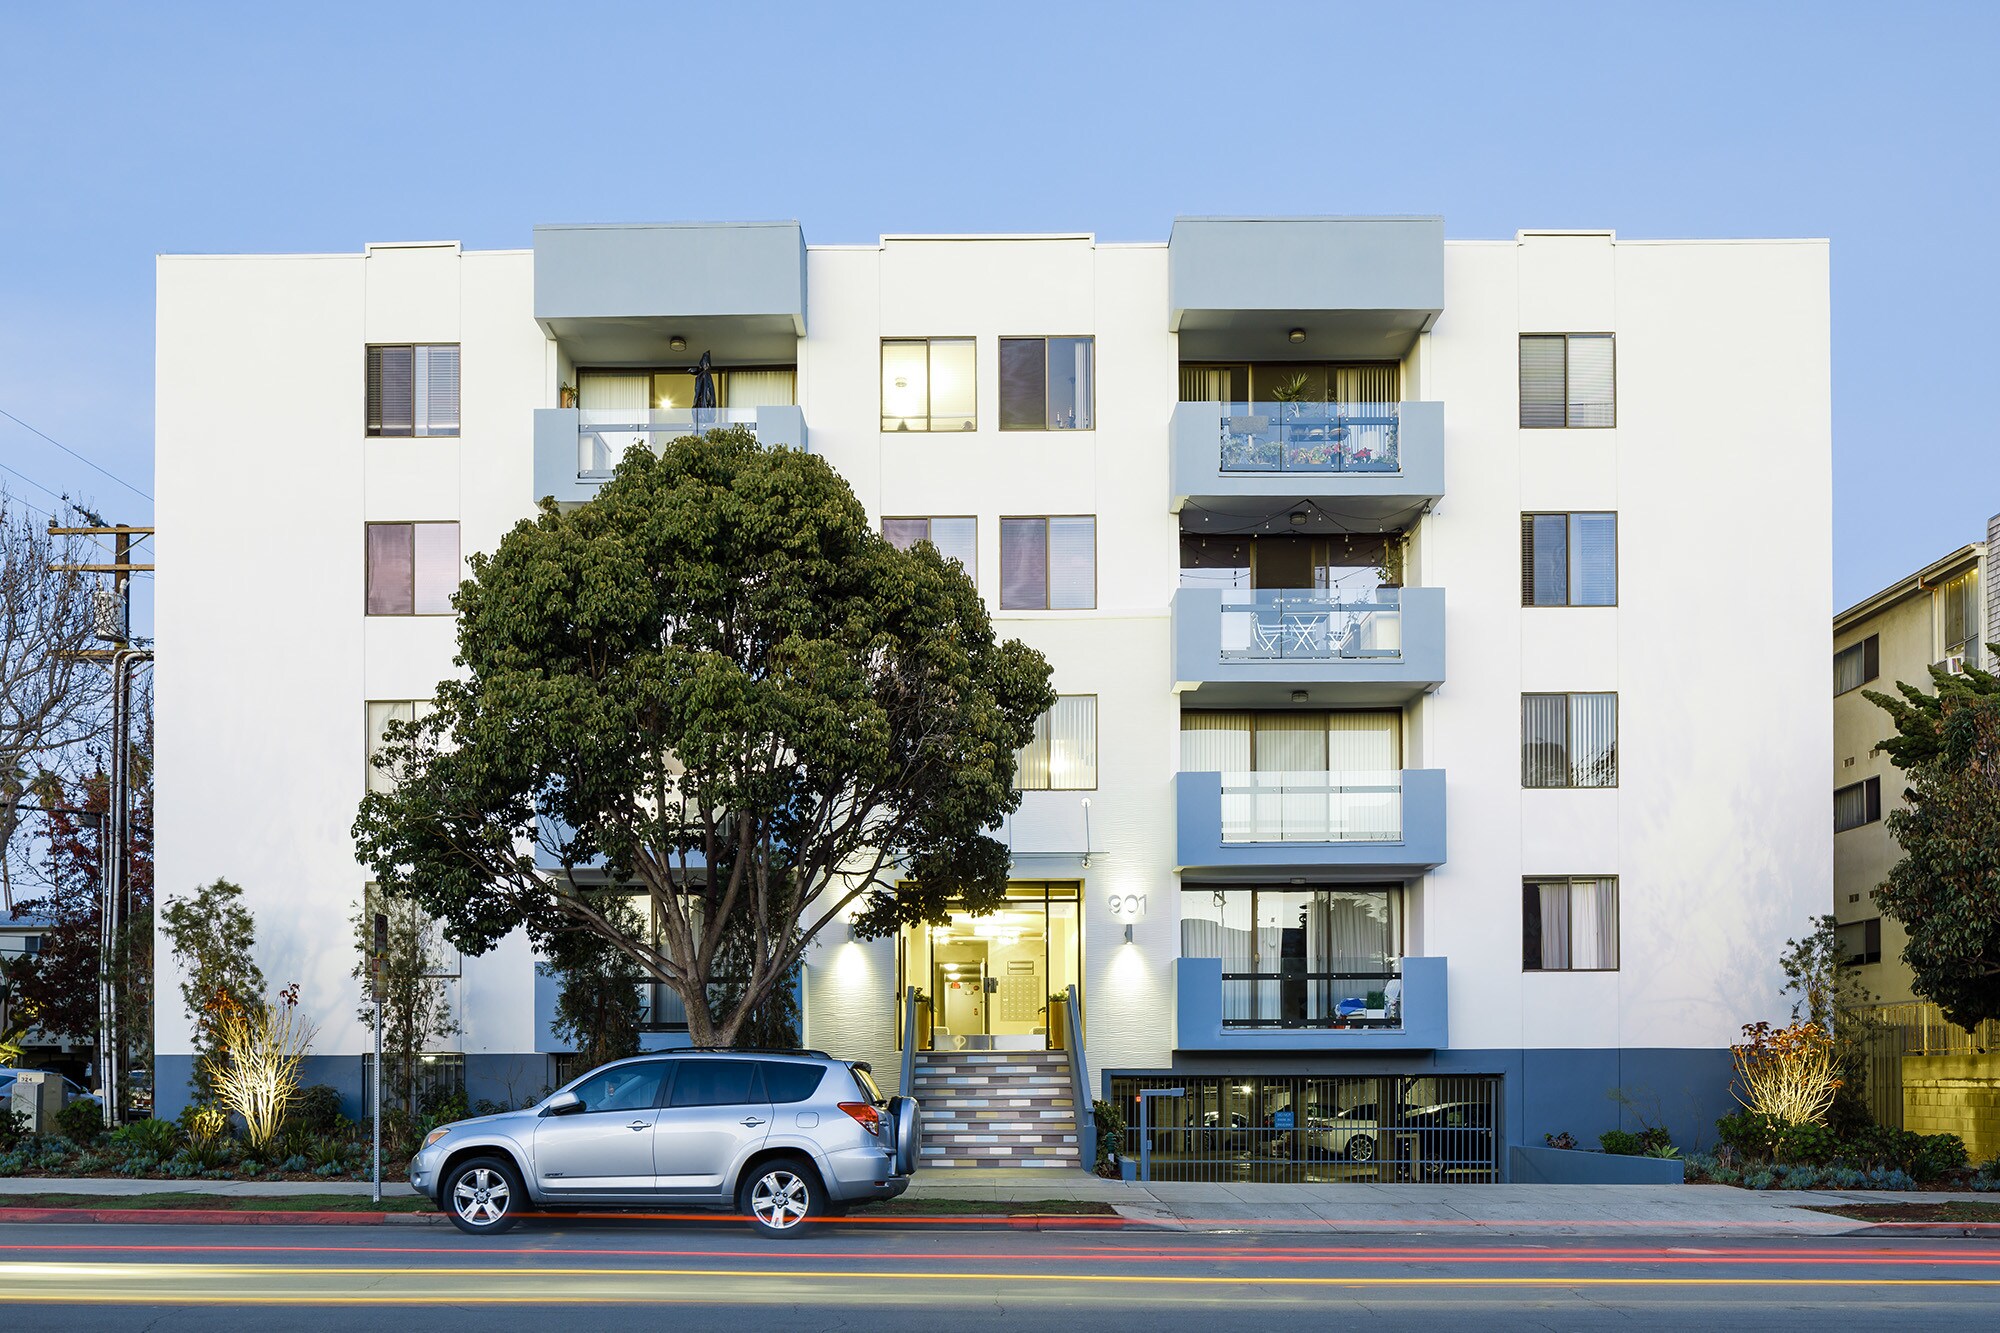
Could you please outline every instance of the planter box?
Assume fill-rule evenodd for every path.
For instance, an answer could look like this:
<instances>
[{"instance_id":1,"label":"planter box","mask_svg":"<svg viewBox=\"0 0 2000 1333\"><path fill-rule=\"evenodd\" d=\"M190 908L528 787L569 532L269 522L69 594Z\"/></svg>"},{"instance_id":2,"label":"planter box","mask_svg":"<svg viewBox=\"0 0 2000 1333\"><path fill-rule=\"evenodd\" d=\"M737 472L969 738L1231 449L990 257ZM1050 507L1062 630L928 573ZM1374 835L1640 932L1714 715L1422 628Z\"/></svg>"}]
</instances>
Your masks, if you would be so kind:
<instances>
[{"instance_id":1,"label":"planter box","mask_svg":"<svg viewBox=\"0 0 2000 1333\"><path fill-rule=\"evenodd\" d=\"M1680 1159L1621 1156L1575 1149L1517 1146L1510 1148L1510 1183L1633 1185L1684 1184L1685 1165Z\"/></svg>"}]
</instances>

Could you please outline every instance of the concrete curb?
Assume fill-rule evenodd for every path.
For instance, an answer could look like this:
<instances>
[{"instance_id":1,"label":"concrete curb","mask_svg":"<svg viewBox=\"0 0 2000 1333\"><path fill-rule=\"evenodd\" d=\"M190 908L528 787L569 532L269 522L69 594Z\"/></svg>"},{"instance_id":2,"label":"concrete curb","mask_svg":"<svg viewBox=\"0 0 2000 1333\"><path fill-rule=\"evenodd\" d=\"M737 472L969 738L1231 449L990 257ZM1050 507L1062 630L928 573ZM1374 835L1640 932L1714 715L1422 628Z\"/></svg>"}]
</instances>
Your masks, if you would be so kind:
<instances>
[{"instance_id":1,"label":"concrete curb","mask_svg":"<svg viewBox=\"0 0 2000 1333\"><path fill-rule=\"evenodd\" d=\"M362 1211L34 1208L0 1207L0 1224L252 1225L437 1226L450 1222L442 1213L391 1213ZM1089 1232L1153 1229L1148 1222L1108 1215L1024 1214L1016 1215L950 1215L829 1218L818 1225L858 1232L915 1230ZM742 1219L723 1214L667 1214L613 1213L527 1213L520 1218L523 1225L575 1222L694 1222L717 1225L742 1225Z\"/></svg>"},{"instance_id":2,"label":"concrete curb","mask_svg":"<svg viewBox=\"0 0 2000 1333\"><path fill-rule=\"evenodd\" d=\"M442 1214L400 1214L375 1212L188 1209L97 1209L0 1207L0 1223L59 1224L63 1223L249 1225L431 1225L447 1221Z\"/></svg>"}]
</instances>

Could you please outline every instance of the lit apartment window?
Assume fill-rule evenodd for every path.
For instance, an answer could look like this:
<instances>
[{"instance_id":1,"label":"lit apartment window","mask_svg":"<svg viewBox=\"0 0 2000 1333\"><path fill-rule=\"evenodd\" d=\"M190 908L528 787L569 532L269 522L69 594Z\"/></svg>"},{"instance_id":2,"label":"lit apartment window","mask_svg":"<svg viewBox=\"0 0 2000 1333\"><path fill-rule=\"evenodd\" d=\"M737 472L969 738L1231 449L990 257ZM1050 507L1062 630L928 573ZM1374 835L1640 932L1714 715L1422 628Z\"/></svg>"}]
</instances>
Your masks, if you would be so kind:
<instances>
[{"instance_id":1,"label":"lit apartment window","mask_svg":"<svg viewBox=\"0 0 2000 1333\"><path fill-rule=\"evenodd\" d=\"M1608 427L1616 425L1614 340L1611 334L1522 334L1519 341L1520 426L1524 428L1575 428Z\"/></svg>"},{"instance_id":2,"label":"lit apartment window","mask_svg":"<svg viewBox=\"0 0 2000 1333\"><path fill-rule=\"evenodd\" d=\"M1879 821L1881 817L1880 777L1871 777L1863 781L1838 788L1834 793L1834 823L1836 833Z\"/></svg>"},{"instance_id":3,"label":"lit apartment window","mask_svg":"<svg viewBox=\"0 0 2000 1333\"><path fill-rule=\"evenodd\" d=\"M958 560L968 575L977 581L977 523L974 517L900 517L882 519L882 535L897 548L907 550L921 541L930 541L944 558Z\"/></svg>"},{"instance_id":4,"label":"lit apartment window","mask_svg":"<svg viewBox=\"0 0 2000 1333\"><path fill-rule=\"evenodd\" d=\"M1881 933L1880 917L1837 925L1835 931L1836 957L1841 964L1855 966L1880 963L1882 954Z\"/></svg>"},{"instance_id":5,"label":"lit apartment window","mask_svg":"<svg viewBox=\"0 0 2000 1333\"><path fill-rule=\"evenodd\" d=\"M1860 687L1876 679L1879 673L1879 635L1870 635L1861 641L1835 652L1833 659L1834 681L1834 692L1836 696Z\"/></svg>"},{"instance_id":6,"label":"lit apartment window","mask_svg":"<svg viewBox=\"0 0 2000 1333\"><path fill-rule=\"evenodd\" d=\"M1593 513L1530 513L1521 516L1521 573L1523 606L1611 606L1617 603L1617 514L1597 511Z\"/></svg>"},{"instance_id":7,"label":"lit apartment window","mask_svg":"<svg viewBox=\"0 0 2000 1333\"><path fill-rule=\"evenodd\" d=\"M460 429L460 348L456 345L391 345L366 348L366 433L371 436L458 436Z\"/></svg>"},{"instance_id":8,"label":"lit apartment window","mask_svg":"<svg viewBox=\"0 0 2000 1333\"><path fill-rule=\"evenodd\" d=\"M1045 430L1092 429L1094 382L1093 373L1094 341L1091 337L1054 337L1046 338L1003 338L999 340L1000 426L1002 430Z\"/></svg>"},{"instance_id":9,"label":"lit apartment window","mask_svg":"<svg viewBox=\"0 0 2000 1333\"><path fill-rule=\"evenodd\" d=\"M1096 695L1059 696L1054 706L1037 720L1034 739L1016 752L1016 787L1022 790L1094 790L1096 786Z\"/></svg>"},{"instance_id":10,"label":"lit apartment window","mask_svg":"<svg viewBox=\"0 0 2000 1333\"><path fill-rule=\"evenodd\" d=\"M970 338L884 339L882 340L882 430L887 431L972 431L976 425L975 342Z\"/></svg>"},{"instance_id":11,"label":"lit apartment window","mask_svg":"<svg viewBox=\"0 0 2000 1333\"><path fill-rule=\"evenodd\" d=\"M450 599L460 584L459 525L455 522L421 522L417 523L374 523L366 525L366 607L368 615L451 615Z\"/></svg>"},{"instance_id":12,"label":"lit apartment window","mask_svg":"<svg viewBox=\"0 0 2000 1333\"><path fill-rule=\"evenodd\" d=\"M385 743L388 724L393 721L413 722L429 715L435 710L431 700L402 700L398 701L369 701L366 706L366 789L370 791L388 791L395 785L395 780L376 766L376 759Z\"/></svg>"},{"instance_id":13,"label":"lit apartment window","mask_svg":"<svg viewBox=\"0 0 2000 1333\"><path fill-rule=\"evenodd\" d=\"M1977 665L1979 626L1978 572L1974 568L1950 580L1937 589L1936 600L1939 623L1939 640L1943 658L1962 657L1971 665Z\"/></svg>"},{"instance_id":14,"label":"lit apartment window","mask_svg":"<svg viewBox=\"0 0 2000 1333\"><path fill-rule=\"evenodd\" d=\"M1617 741L1617 695L1613 693L1575 693L1567 694L1522 694L1522 785L1527 788L1609 788L1618 784Z\"/></svg>"},{"instance_id":15,"label":"lit apartment window","mask_svg":"<svg viewBox=\"0 0 2000 1333\"><path fill-rule=\"evenodd\" d=\"M1619 967L1618 882L1615 877L1555 877L1524 880L1523 969L1527 971L1609 971Z\"/></svg>"},{"instance_id":16,"label":"lit apartment window","mask_svg":"<svg viewBox=\"0 0 2000 1333\"><path fill-rule=\"evenodd\" d=\"M1001 519L1001 609L1089 609L1095 606L1095 516L1014 517Z\"/></svg>"}]
</instances>

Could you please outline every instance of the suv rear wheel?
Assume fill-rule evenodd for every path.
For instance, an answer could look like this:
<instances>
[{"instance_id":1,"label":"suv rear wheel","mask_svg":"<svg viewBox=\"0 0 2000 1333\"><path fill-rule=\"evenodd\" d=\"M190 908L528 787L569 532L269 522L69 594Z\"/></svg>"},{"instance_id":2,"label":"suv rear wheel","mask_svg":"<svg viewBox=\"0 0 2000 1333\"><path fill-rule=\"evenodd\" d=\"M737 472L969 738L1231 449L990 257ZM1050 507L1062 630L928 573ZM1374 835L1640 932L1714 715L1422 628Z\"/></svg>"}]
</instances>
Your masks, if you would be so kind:
<instances>
[{"instance_id":1,"label":"suv rear wheel","mask_svg":"<svg viewBox=\"0 0 2000 1333\"><path fill-rule=\"evenodd\" d=\"M466 1233L478 1235L498 1234L513 1227L527 1202L517 1175L509 1164L497 1157L476 1157L457 1164L447 1173L440 1192L444 1208L455 1226Z\"/></svg>"},{"instance_id":2,"label":"suv rear wheel","mask_svg":"<svg viewBox=\"0 0 2000 1333\"><path fill-rule=\"evenodd\" d=\"M763 1236L787 1239L803 1235L811 1229L811 1224L829 1211L821 1182L810 1166L801 1159L786 1157L766 1161L747 1174L739 1191L739 1210L747 1215L753 1228Z\"/></svg>"}]
</instances>

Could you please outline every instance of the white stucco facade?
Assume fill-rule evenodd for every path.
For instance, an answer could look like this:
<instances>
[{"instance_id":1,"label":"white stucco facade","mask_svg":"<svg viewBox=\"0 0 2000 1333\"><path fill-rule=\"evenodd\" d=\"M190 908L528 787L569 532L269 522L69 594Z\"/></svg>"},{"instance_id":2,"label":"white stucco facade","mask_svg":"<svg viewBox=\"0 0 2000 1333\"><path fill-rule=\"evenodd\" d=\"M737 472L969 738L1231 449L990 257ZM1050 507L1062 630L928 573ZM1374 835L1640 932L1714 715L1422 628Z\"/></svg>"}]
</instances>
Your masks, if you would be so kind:
<instances>
[{"instance_id":1,"label":"white stucco facade","mask_svg":"<svg viewBox=\"0 0 2000 1333\"><path fill-rule=\"evenodd\" d=\"M1448 959L1448 1039L1438 1049L1346 1046L1341 1032L1297 1035L1287 1047L1192 1046L1176 1032L1182 872L1175 801L1181 725L1171 608L1196 510L1170 504L1168 433L1190 357L1173 311L1170 244L1101 245L1088 236L886 238L875 246L804 247L795 362L807 447L839 469L873 516L976 515L978 581L998 628L1048 656L1058 693L1097 696L1096 788L1027 793L1009 832L1019 878L1079 883L1088 1065L1097 1072L1233 1067L1466 1069L1509 1079L1510 1139L1617 1122L1608 1088L1650 1080L1665 1102L1712 1105L1724 1050L1743 1023L1779 1014L1777 953L1825 903L1832 874L1825 779L1834 755L1825 697L1780 682L1826 653L1831 591L1828 259L1823 241L1620 241L1608 233L1525 233L1507 241L1442 243L1442 306L1392 348L1405 400L1444 403L1443 494L1408 516L1408 586L1446 590L1445 680L1399 703L1404 768L1444 770L1449 844L1441 865L1368 878L1402 885L1402 956ZM347 833L365 784L366 702L425 698L453 666L450 618L364 614L364 524L455 520L462 554L489 550L535 505L536 420L583 365L571 324L538 317L537 252L371 245L361 255L162 257L158 272L158 884L171 895L220 876L241 884L258 921L260 963L273 984L300 982L329 1082L366 1050L349 924L367 880ZM487 1086L539 1087L553 1049L524 941L462 963L459 1048ZM804 985L807 1042L896 1067L898 944L834 938L808 954ZM1522 788L1522 694L1564 691L1617 693L1617 785L1588 791ZM1616 426L1523 430L1519 415L1520 334L1612 333L1616 347ZM1095 607L1070 611L1000 610L1000 519L1026 515L1096 516ZM370 438L364 432L364 348L381 344L457 344L462 376L460 433L444 438ZM1523 882L1544 875L1616 876L1620 920L1615 970L1523 970ZM1521 516L1556 510L1617 514L1616 605L1522 606ZM998 340L1022 335L1094 338L1094 429L1001 431ZM939 433L882 430L882 340L909 336L975 339L977 429ZM189 1044L186 1016L163 1002L157 1038L163 1102ZM1303 325L1340 328L1341 311L1323 299L1306 312L1250 312L1243 327ZM1340 883L1306 855L1264 877L1278 884ZM1274 481L1269 512L1281 515L1324 479ZM1592 1103L1561 1124L1549 1108L1584 1097ZM1342 514L1338 490L1315 498L1314 514ZM177 993L163 946L159 995ZM1314 682L1314 707L1348 706ZM1289 688L1254 706L1292 707ZM1110 905L1141 893L1143 914Z\"/></svg>"}]
</instances>

